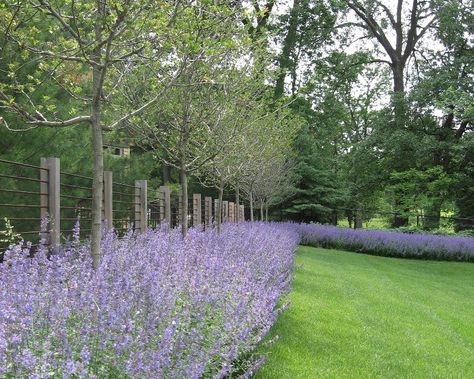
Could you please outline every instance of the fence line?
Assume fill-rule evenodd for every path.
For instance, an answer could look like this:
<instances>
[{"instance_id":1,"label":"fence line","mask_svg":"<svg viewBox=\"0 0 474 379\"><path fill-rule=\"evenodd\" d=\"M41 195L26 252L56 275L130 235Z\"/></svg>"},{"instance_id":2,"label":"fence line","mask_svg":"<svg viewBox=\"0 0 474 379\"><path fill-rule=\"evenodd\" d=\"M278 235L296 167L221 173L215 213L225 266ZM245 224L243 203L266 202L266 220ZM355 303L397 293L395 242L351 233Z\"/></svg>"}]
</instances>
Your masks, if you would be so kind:
<instances>
[{"instance_id":1,"label":"fence line","mask_svg":"<svg viewBox=\"0 0 474 379\"><path fill-rule=\"evenodd\" d=\"M81 236L88 236L92 226L92 177L85 175L62 171L59 158L40 158L40 165L36 166L29 164L0 159L0 187L2 216L13 222L14 232L28 237L33 243L33 247L37 246L40 238L44 239L51 246L56 246L73 233L74 224L79 220ZM181 195L172 195L170 187L164 185L159 187L158 195L155 199L149 197L147 180L136 180L134 184L115 182L111 171L104 171L104 178L102 213L102 221L108 230L113 229L120 233L132 228L139 233L149 227L156 227L165 223L170 227L175 227L181 223L182 200ZM193 193L188 201L187 217L189 225L210 228L217 219L216 213L219 208L218 200L206 195L204 199L200 193ZM223 200L221 222L237 222L244 219L244 205ZM0 243L0 252L6 249L7 241ZM41 220L48 218L49 223L41 228ZM17 203L18 196L27 198ZM9 214L8 209L13 210ZM25 181L26 187L22 186Z\"/></svg>"}]
</instances>

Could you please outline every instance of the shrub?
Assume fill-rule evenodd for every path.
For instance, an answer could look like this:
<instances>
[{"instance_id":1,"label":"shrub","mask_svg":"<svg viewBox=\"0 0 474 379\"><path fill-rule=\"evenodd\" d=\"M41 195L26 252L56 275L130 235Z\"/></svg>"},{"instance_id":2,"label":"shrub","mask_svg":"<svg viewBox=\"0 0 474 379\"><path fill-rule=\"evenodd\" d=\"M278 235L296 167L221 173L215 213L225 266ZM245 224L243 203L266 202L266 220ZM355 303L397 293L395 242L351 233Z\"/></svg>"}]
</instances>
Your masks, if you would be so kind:
<instances>
[{"instance_id":1,"label":"shrub","mask_svg":"<svg viewBox=\"0 0 474 379\"><path fill-rule=\"evenodd\" d=\"M426 259L469 261L474 262L474 238L458 236L442 236L416 233L410 234L398 232L374 230L356 230L316 224L293 224L300 234L302 244L332 248L337 248L376 255Z\"/></svg>"},{"instance_id":2,"label":"shrub","mask_svg":"<svg viewBox=\"0 0 474 379\"><path fill-rule=\"evenodd\" d=\"M129 234L119 240L113 233L104 237L102 248L104 255L101 265L94 271L91 266L88 247L75 242L48 259L43 247L30 259L28 245L16 245L5 253L5 260L0 266L0 377L13 378L25 377L34 378L71 377L94 378L173 378L230 377L236 375L249 375L262 362L262 358L254 355L253 350L272 325L279 311L279 301L289 290L295 248L299 238L293 229L258 223L254 224L243 223L236 225L225 225L220 236L213 231L191 230L184 240L177 231L150 230L140 235Z\"/></svg>"}]
</instances>

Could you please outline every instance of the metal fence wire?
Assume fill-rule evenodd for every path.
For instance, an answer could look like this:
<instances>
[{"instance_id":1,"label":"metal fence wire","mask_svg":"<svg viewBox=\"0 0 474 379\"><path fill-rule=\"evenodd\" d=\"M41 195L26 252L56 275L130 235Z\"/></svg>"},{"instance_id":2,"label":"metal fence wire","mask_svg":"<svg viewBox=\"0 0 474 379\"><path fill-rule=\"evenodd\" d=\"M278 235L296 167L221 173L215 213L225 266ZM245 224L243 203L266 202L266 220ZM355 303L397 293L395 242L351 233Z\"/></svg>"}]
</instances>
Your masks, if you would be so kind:
<instances>
[{"instance_id":1,"label":"metal fence wire","mask_svg":"<svg viewBox=\"0 0 474 379\"><path fill-rule=\"evenodd\" d=\"M61 170L59 158L41 158L40 165L35 165L0 159L0 260L9 245L23 239L32 242L32 254L42 238L51 247L71 239L73 232L78 231L81 239L88 238L92 229L92 192L93 180L92 176ZM176 227L182 224L182 211L183 203L179 193L172 194L169 187L161 186L158 191L150 191L160 196L148 199L148 185L146 180L136 180L134 184L113 181L113 173L105 170L104 177L102 213L101 218L107 230L112 228L121 236L129 230L142 231L148 227L157 228L165 219L169 226ZM203 225L209 228L216 219L217 200L210 197L203 198L200 194L190 194L185 214L189 226ZM222 222L235 222L240 207L228 201L222 201ZM47 219L50 223L40 222Z\"/></svg>"}]
</instances>

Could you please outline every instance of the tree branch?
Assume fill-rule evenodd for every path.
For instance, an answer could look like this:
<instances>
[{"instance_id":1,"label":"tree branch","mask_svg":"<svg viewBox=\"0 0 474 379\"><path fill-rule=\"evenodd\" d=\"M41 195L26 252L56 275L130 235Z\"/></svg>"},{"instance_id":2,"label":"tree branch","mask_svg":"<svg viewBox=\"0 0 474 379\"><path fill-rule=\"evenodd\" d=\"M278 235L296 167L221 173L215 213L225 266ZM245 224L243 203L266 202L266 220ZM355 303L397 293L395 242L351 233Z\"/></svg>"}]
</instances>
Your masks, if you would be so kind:
<instances>
[{"instance_id":1,"label":"tree branch","mask_svg":"<svg viewBox=\"0 0 474 379\"><path fill-rule=\"evenodd\" d=\"M397 55L395 50L387 38L384 32L380 26L375 20L367 11L357 0L349 1L347 3L350 8L366 23L369 29L384 48L392 60L393 61L397 61Z\"/></svg>"}]
</instances>

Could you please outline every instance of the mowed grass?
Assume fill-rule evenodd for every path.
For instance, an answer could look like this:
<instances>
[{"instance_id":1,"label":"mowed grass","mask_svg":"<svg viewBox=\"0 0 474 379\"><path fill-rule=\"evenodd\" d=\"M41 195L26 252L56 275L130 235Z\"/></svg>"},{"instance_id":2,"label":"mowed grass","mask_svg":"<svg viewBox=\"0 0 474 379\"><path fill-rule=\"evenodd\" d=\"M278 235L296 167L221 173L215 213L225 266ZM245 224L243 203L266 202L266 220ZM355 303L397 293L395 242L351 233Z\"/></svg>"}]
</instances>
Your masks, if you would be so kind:
<instances>
[{"instance_id":1,"label":"mowed grass","mask_svg":"<svg viewBox=\"0 0 474 379\"><path fill-rule=\"evenodd\" d=\"M267 360L255 377L266 378L474 378L474 263L464 263L409 260L372 256L354 253L305 247L300 247L297 253L297 266L290 308L280 315L269 337L280 336L277 341L260 349L267 354Z\"/></svg>"}]
</instances>

